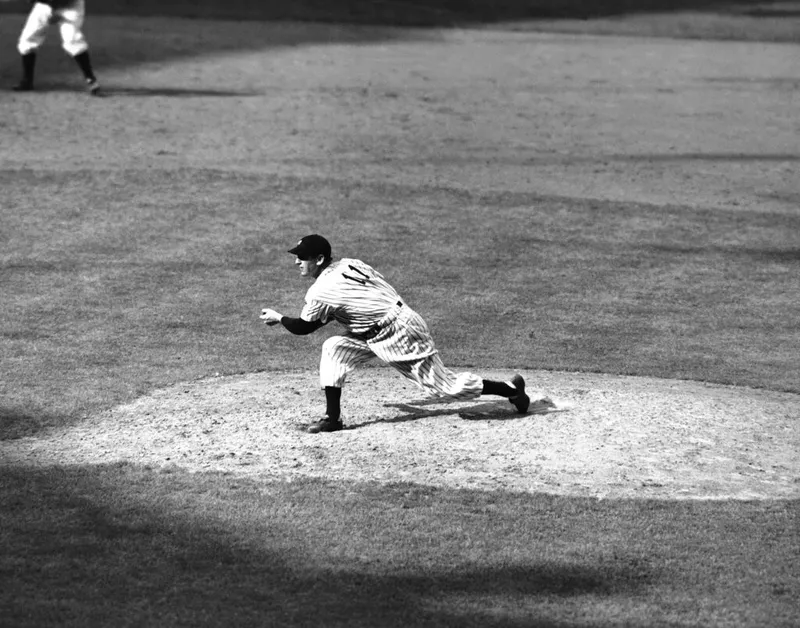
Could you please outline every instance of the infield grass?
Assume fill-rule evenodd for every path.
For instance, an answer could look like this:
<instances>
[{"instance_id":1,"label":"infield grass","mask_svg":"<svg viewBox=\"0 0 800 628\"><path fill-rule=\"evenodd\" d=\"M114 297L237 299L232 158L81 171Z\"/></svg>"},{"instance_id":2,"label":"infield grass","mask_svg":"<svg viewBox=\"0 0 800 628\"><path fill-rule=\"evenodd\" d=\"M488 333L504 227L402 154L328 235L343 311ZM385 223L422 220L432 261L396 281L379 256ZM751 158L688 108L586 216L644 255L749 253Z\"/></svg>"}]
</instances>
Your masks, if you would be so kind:
<instances>
[{"instance_id":1,"label":"infield grass","mask_svg":"<svg viewBox=\"0 0 800 628\"><path fill-rule=\"evenodd\" d=\"M6 506L0 514L0 540L14 552L3 559L4 586L0 598L4 615L14 627L63 626L497 626L795 626L798 545L795 531L800 521L795 503L621 501L441 490L402 484L389 486L329 484L317 481L265 484L237 478L122 466L0 471Z\"/></svg>"}]
</instances>

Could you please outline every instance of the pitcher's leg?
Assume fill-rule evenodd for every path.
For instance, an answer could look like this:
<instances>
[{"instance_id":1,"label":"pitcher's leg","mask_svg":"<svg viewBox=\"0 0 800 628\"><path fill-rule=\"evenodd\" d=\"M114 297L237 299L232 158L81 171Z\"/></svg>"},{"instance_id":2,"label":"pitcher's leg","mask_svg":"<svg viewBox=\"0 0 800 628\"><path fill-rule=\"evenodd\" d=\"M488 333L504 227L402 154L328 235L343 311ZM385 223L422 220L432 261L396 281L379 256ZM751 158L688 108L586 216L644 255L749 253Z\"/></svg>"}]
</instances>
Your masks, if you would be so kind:
<instances>
[{"instance_id":1,"label":"pitcher's leg","mask_svg":"<svg viewBox=\"0 0 800 628\"><path fill-rule=\"evenodd\" d=\"M525 382L521 375L516 374L507 382L486 379L469 372L456 372L444 366L438 354L424 359L406 362L392 363L393 367L409 379L415 382L422 389L432 395L457 400L469 400L484 395L498 396L506 398L522 415L528 412L531 402L525 390ZM550 397L542 397L536 401L537 411L545 411L556 407Z\"/></svg>"},{"instance_id":2,"label":"pitcher's leg","mask_svg":"<svg viewBox=\"0 0 800 628\"><path fill-rule=\"evenodd\" d=\"M365 342L356 338L345 336L334 336L323 342L320 364L320 383L324 390L326 402L326 413L324 418L309 425L306 430L310 433L333 432L343 429L341 414L341 404L342 388L349 374L359 365L371 359L374 355Z\"/></svg>"},{"instance_id":3,"label":"pitcher's leg","mask_svg":"<svg viewBox=\"0 0 800 628\"><path fill-rule=\"evenodd\" d=\"M324 388L329 386L341 388L344 384L348 375L359 365L368 361L375 356L364 341L348 336L332 336L323 343L320 362L320 385Z\"/></svg>"},{"instance_id":4,"label":"pitcher's leg","mask_svg":"<svg viewBox=\"0 0 800 628\"><path fill-rule=\"evenodd\" d=\"M467 400L479 397L483 391L483 379L478 375L468 372L457 372L445 367L438 353L419 360L404 362L395 362L390 365L409 379L413 381L422 389L432 395L460 400Z\"/></svg>"}]
</instances>

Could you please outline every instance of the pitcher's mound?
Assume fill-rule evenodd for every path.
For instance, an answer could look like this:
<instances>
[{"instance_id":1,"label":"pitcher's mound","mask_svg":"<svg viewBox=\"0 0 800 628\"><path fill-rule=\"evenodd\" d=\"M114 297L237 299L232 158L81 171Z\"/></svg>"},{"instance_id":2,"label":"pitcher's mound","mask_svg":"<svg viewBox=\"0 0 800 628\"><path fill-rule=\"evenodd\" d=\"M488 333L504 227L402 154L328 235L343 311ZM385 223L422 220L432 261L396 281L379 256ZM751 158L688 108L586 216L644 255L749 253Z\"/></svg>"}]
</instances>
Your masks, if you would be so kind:
<instances>
[{"instance_id":1,"label":"pitcher's mound","mask_svg":"<svg viewBox=\"0 0 800 628\"><path fill-rule=\"evenodd\" d=\"M800 497L800 395L670 380L571 373L523 371L531 397L544 393L557 401L555 411L520 416L506 399L486 397L470 402L426 401L416 387L388 368L365 368L354 373L343 394L345 431L311 436L296 429L303 424L321 418L325 403L314 372L267 372L197 381L160 390L82 424L46 436L2 443L6 459L31 463L102 463L125 461L157 468L175 466L194 471L217 471L275 479L310 476L343 481L409 482L458 488L506 490L603 497L770 499ZM481 372L484 377L507 380L514 372Z\"/></svg>"}]
</instances>

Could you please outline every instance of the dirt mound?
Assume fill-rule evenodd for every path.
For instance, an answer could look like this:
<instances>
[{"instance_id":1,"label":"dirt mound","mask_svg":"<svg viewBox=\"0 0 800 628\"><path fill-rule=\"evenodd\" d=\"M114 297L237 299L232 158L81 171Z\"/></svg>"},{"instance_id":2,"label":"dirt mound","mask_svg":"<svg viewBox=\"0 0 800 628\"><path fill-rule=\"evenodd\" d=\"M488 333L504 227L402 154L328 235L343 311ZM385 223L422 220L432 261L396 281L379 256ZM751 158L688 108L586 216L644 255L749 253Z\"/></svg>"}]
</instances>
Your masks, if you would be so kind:
<instances>
[{"instance_id":1,"label":"dirt mound","mask_svg":"<svg viewBox=\"0 0 800 628\"><path fill-rule=\"evenodd\" d=\"M559 403L556 412L519 416L507 401L484 398L466 403L423 399L415 387L388 368L359 370L346 388L344 404L347 429L335 434L309 435L297 428L319 416L323 400L313 373L267 372L184 383L163 389L87 422L46 436L1 443L3 460L32 464L85 464L125 461L157 468L176 465L195 472L216 471L268 478L308 476L340 480L406 481L437 486L607 497L771 499L800 497L800 429L800 395L670 380L552 372L523 372L531 389L551 396ZM510 373L489 372L483 375L502 378Z\"/></svg>"}]
</instances>

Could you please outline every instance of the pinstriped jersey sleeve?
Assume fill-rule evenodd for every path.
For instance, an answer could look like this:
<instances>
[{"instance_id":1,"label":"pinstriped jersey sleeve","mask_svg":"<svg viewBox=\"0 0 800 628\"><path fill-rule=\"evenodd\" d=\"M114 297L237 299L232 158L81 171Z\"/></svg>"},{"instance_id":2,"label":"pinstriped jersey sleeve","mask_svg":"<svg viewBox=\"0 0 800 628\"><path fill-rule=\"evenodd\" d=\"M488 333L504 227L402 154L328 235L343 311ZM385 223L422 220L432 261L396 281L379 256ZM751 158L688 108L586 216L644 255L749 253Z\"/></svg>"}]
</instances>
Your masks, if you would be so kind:
<instances>
[{"instance_id":1,"label":"pinstriped jersey sleeve","mask_svg":"<svg viewBox=\"0 0 800 628\"><path fill-rule=\"evenodd\" d=\"M307 293L304 306L299 317L310 322L318 321L325 324L334 318L335 307L331 304L325 302L319 299L314 288L316 286L312 286Z\"/></svg>"}]
</instances>

